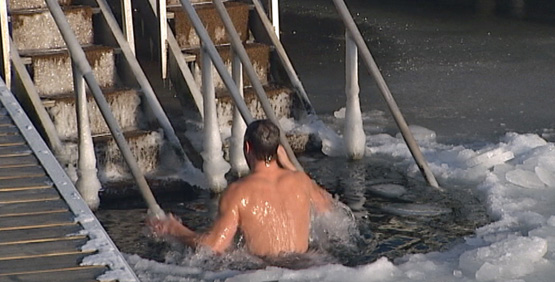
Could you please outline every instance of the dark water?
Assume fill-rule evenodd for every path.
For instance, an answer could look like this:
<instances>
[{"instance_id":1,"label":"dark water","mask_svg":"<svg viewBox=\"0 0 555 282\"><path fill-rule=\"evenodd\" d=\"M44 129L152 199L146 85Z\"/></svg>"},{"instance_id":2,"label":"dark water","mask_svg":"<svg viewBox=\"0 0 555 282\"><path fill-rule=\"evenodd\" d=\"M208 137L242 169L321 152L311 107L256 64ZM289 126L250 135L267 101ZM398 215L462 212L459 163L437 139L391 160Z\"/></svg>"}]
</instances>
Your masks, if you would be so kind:
<instances>
[{"instance_id":1,"label":"dark water","mask_svg":"<svg viewBox=\"0 0 555 282\"><path fill-rule=\"evenodd\" d=\"M301 156L300 160L308 173L343 203L350 207L356 220L357 235L339 234L346 238L351 238L349 245L328 243L321 248L335 261L347 265L356 265L367 264L382 256L394 259L408 253L424 253L446 249L453 244L459 243L463 236L471 234L476 228L488 222L485 209L467 187L450 187L449 193L440 193L424 184L421 180L408 178L395 168L390 161L382 161L375 158L354 162L341 158L332 158L317 154ZM144 221L146 210L140 198L125 203L104 201L100 209L96 214L121 251L130 254L138 254L144 258L163 261L167 253L173 249L170 244L151 239L144 227ZM175 213L192 229L202 231L208 229L216 215L217 199L204 192L186 195L177 193L157 197L164 211ZM406 190L402 193L391 196L371 189L383 184L391 184ZM428 209L414 211L414 205L422 205ZM408 211L409 214L399 212Z\"/></svg>"},{"instance_id":2,"label":"dark water","mask_svg":"<svg viewBox=\"0 0 555 282\"><path fill-rule=\"evenodd\" d=\"M555 123L553 108L555 97L555 5L553 1L508 1L435 0L419 1L397 0L384 1L374 0L352 0L346 2L408 123L423 126L437 132L439 141L459 144L482 141L495 141L506 132L537 133L553 141ZM322 114L329 113L344 106L344 28L335 11L332 0L285 0L281 2L281 38L317 111ZM377 110L388 111L372 79L361 65L361 106L364 111ZM524 2L525 6L519 11L518 2ZM493 9L490 4L498 4Z\"/></svg>"},{"instance_id":3,"label":"dark water","mask_svg":"<svg viewBox=\"0 0 555 282\"><path fill-rule=\"evenodd\" d=\"M475 143L495 141L506 132L537 133L549 140L555 140L555 119L553 108L555 101L555 6L549 1L524 1L526 8L520 8L519 1L467 1L459 0L401 1L358 0L347 2L408 123L423 126L438 133L438 141L471 146ZM392 161L369 158L356 162L313 154L299 158L308 173L353 210L359 231L355 249L330 251L335 258L345 265L365 264L383 256L393 259L408 253L419 253L446 249L488 221L484 208L469 187L451 186L447 193L438 193L424 185L421 180L409 178L396 168ZM331 1L315 0L281 0L282 39L318 113L325 117L344 106L343 89L344 31ZM140 199L131 199L126 203L104 202L97 215L122 252L162 261L172 246L148 238L143 227L145 208ZM177 214L193 229L202 231L209 227L215 215L217 200L205 192L192 193L175 193L158 198L164 210ZM364 112L388 111L371 78L361 74L361 105ZM429 206L450 212L434 215L427 214L407 215L399 214L399 207ZM371 186L390 184L407 189L403 195L389 196L372 191ZM395 135L396 129L390 119L378 130Z\"/></svg>"}]
</instances>

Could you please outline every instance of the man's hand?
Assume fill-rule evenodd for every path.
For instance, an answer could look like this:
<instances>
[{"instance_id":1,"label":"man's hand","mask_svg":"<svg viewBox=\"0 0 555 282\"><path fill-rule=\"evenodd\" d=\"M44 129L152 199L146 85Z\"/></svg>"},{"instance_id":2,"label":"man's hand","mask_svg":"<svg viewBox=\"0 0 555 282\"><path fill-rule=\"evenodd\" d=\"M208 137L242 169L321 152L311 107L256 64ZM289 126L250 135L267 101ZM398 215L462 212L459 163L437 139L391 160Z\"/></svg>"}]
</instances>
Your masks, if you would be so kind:
<instances>
[{"instance_id":1,"label":"man's hand","mask_svg":"<svg viewBox=\"0 0 555 282\"><path fill-rule=\"evenodd\" d=\"M182 224L181 221L172 214L168 214L164 219L159 219L155 217L147 217L146 224L154 235L159 237L163 237L170 236L179 239L183 236L194 234L194 232L189 229Z\"/></svg>"}]
</instances>

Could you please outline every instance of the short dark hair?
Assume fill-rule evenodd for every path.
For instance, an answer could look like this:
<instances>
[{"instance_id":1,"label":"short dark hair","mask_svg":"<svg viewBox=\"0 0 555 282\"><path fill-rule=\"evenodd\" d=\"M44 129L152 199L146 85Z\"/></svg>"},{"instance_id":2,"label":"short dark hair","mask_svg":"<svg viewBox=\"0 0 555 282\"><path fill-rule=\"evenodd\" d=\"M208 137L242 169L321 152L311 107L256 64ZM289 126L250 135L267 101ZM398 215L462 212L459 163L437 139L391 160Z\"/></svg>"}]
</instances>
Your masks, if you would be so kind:
<instances>
[{"instance_id":1,"label":"short dark hair","mask_svg":"<svg viewBox=\"0 0 555 282\"><path fill-rule=\"evenodd\" d=\"M279 145L280 141L280 130L274 123L266 119L261 120L257 120L250 123L247 128L245 134L244 141L249 143L253 151L254 155L257 160L262 160L267 161L276 158L277 153L277 149Z\"/></svg>"}]
</instances>

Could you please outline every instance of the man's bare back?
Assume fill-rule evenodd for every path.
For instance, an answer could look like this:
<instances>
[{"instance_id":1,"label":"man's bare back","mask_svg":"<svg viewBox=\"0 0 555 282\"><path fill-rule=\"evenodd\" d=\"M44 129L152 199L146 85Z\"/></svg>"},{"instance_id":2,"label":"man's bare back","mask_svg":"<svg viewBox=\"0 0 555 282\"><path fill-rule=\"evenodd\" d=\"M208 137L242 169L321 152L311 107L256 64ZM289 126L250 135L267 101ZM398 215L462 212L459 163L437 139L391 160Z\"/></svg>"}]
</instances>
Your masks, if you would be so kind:
<instances>
[{"instance_id":1,"label":"man's bare back","mask_svg":"<svg viewBox=\"0 0 555 282\"><path fill-rule=\"evenodd\" d=\"M242 233L245 239L246 246L252 254L260 256L272 256L289 253L304 253L308 249L311 212L324 212L329 210L331 206L331 197L328 193L313 182L305 173L296 171L287 157L282 147L278 147L276 155L279 163L274 159L260 160L255 157L248 142L245 143L245 154L251 169L251 174L231 184L222 196L220 201L218 217L209 231L204 234L198 234L184 226L171 215L165 220L157 220L151 219L149 223L155 233L162 235L169 235L188 245L195 246L199 245L208 247L218 253L222 253L232 244L234 236L239 229Z\"/></svg>"}]
</instances>

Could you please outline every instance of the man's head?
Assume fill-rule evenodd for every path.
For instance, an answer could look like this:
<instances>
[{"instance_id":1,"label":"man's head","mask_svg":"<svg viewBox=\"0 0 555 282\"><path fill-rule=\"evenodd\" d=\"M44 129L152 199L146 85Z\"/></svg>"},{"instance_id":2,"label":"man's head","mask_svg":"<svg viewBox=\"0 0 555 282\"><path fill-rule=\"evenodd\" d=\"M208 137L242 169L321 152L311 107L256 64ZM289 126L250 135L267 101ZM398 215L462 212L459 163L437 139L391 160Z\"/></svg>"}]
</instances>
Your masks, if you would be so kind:
<instances>
[{"instance_id":1,"label":"man's head","mask_svg":"<svg viewBox=\"0 0 555 282\"><path fill-rule=\"evenodd\" d=\"M276 159L277 149L279 145L280 131L276 125L269 120L265 119L266 120L257 120L250 123L246 130L244 138L246 152L251 153L256 160L268 162L274 159Z\"/></svg>"}]
</instances>

